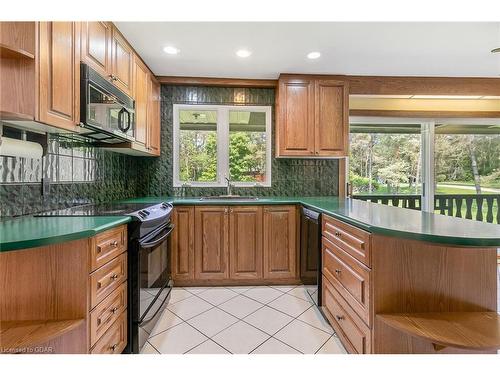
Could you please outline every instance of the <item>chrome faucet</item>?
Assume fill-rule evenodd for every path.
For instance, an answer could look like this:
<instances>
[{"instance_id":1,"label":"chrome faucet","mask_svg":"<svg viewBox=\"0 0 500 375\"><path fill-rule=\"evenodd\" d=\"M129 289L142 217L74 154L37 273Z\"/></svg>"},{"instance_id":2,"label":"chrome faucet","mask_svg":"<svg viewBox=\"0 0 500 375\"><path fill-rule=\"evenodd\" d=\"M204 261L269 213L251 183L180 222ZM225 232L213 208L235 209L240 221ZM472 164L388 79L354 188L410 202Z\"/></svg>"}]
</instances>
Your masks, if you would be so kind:
<instances>
[{"instance_id":1,"label":"chrome faucet","mask_svg":"<svg viewBox=\"0 0 500 375\"><path fill-rule=\"evenodd\" d=\"M232 185L230 179L227 177L225 177L226 182L227 180L226 194L227 196L231 196L232 194Z\"/></svg>"}]
</instances>

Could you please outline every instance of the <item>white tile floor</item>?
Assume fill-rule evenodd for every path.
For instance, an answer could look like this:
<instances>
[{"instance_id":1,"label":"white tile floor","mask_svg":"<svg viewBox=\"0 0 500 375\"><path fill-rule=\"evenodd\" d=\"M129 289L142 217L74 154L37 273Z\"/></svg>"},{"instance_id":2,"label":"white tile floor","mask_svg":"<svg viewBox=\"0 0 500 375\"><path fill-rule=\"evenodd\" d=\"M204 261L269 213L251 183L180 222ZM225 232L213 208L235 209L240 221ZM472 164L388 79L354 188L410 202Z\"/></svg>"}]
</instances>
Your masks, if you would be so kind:
<instances>
[{"instance_id":1,"label":"white tile floor","mask_svg":"<svg viewBox=\"0 0 500 375\"><path fill-rule=\"evenodd\" d=\"M174 288L169 304L149 336L148 340L141 353L148 354L231 354L338 354L346 352L332 329L322 316L310 299L305 286L242 286L240 287Z\"/></svg>"}]
</instances>

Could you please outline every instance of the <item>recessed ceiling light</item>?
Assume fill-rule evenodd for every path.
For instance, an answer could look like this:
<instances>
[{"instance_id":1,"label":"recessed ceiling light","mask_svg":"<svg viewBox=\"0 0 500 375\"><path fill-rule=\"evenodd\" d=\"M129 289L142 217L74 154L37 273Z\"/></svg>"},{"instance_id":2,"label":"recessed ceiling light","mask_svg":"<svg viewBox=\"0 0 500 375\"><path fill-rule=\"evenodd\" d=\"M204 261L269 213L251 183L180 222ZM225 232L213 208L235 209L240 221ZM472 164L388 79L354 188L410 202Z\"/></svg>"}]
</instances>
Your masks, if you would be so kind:
<instances>
[{"instance_id":1,"label":"recessed ceiling light","mask_svg":"<svg viewBox=\"0 0 500 375\"><path fill-rule=\"evenodd\" d=\"M500 48L496 48L490 51L493 53L499 53L500 52Z\"/></svg>"},{"instance_id":2,"label":"recessed ceiling light","mask_svg":"<svg viewBox=\"0 0 500 375\"><path fill-rule=\"evenodd\" d=\"M243 58L249 57L252 53L252 52L246 49L239 49L241 50L237 50L236 53L237 56Z\"/></svg>"},{"instance_id":3,"label":"recessed ceiling light","mask_svg":"<svg viewBox=\"0 0 500 375\"><path fill-rule=\"evenodd\" d=\"M181 51L175 47L171 46L167 46L163 49L165 53L173 55L177 54Z\"/></svg>"},{"instance_id":4,"label":"recessed ceiling light","mask_svg":"<svg viewBox=\"0 0 500 375\"><path fill-rule=\"evenodd\" d=\"M319 52L311 52L307 54L307 58L312 59L316 59L320 57L321 55L321 53Z\"/></svg>"}]
</instances>

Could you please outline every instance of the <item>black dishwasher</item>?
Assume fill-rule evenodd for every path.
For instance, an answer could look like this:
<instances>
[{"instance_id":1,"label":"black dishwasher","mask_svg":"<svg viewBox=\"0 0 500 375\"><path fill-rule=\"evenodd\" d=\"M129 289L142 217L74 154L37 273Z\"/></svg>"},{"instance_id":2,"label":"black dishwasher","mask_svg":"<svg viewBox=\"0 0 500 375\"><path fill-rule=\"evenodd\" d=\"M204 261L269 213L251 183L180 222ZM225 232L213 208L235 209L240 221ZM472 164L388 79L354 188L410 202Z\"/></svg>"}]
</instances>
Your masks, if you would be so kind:
<instances>
[{"instance_id":1,"label":"black dishwasher","mask_svg":"<svg viewBox=\"0 0 500 375\"><path fill-rule=\"evenodd\" d=\"M319 306L321 306L321 230L321 214L315 211L302 207L301 214L301 230L300 253L300 276L302 283L306 285L308 291L313 301Z\"/></svg>"}]
</instances>

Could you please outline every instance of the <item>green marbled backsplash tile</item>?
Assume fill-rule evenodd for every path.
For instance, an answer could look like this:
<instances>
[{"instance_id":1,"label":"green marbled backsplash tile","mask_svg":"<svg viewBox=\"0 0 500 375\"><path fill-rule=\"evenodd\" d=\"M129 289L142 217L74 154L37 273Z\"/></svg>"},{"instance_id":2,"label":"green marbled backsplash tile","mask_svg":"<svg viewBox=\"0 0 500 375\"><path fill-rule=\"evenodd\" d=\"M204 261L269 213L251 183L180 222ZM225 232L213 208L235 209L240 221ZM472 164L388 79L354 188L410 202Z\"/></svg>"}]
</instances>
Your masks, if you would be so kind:
<instances>
[{"instance_id":1,"label":"green marbled backsplash tile","mask_svg":"<svg viewBox=\"0 0 500 375\"><path fill-rule=\"evenodd\" d=\"M169 195L181 195L181 188L173 188L172 144L173 130L173 104L207 104L232 105L236 104L255 105L273 105L273 114L272 118L273 126L272 139L273 154L274 156L274 130L275 116L274 111L275 89L264 89L205 87L173 86L163 85L161 92L162 96L161 111L161 134L162 150L160 158L141 158L138 163L140 172L142 177L138 179L138 195L150 195L154 196ZM314 159L280 159L272 158L272 187L260 187L234 188L233 193L244 195L275 196L327 196L338 195L338 160ZM199 196L225 194L225 188L208 188L192 187L185 190L186 196Z\"/></svg>"},{"instance_id":2,"label":"green marbled backsplash tile","mask_svg":"<svg viewBox=\"0 0 500 375\"><path fill-rule=\"evenodd\" d=\"M47 210L93 202L102 202L119 199L130 198L137 196L137 159L133 157L103 150L95 147L83 140L70 136L48 135L48 152L41 160L10 157L0 157L0 217L8 217L31 214ZM50 195L42 196L41 185L42 178L51 178Z\"/></svg>"},{"instance_id":3,"label":"green marbled backsplash tile","mask_svg":"<svg viewBox=\"0 0 500 375\"><path fill-rule=\"evenodd\" d=\"M181 191L173 188L172 144L173 104L221 104L274 105L274 89L168 86L163 85L162 89L161 120L161 156L157 158L134 157L103 150L75 137L68 136L48 135L48 153L41 161L21 158L0 157L0 217L9 217L23 215L88 202L100 202L149 195L157 196L166 195L180 195ZM290 159L278 159L272 158L272 187L233 188L234 193L244 195L275 196L330 196L338 194L338 160ZM188 196L216 195L225 193L225 188L187 188L185 192ZM52 181L49 195L43 198L41 194L41 177L48 178ZM273 139L272 144L274 149L274 111L273 114Z\"/></svg>"}]
</instances>

